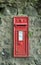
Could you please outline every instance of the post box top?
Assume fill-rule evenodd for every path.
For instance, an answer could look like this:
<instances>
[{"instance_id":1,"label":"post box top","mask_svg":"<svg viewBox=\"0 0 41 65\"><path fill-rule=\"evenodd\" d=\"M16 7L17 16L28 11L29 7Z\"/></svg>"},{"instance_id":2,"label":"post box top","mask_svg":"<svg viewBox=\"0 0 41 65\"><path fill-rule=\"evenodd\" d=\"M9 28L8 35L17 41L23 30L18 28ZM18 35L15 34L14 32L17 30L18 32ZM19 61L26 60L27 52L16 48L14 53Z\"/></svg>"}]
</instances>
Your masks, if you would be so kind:
<instances>
[{"instance_id":1,"label":"post box top","mask_svg":"<svg viewBox=\"0 0 41 65\"><path fill-rule=\"evenodd\" d=\"M13 19L13 24L18 25L28 25L28 17L26 16L15 16Z\"/></svg>"}]
</instances>

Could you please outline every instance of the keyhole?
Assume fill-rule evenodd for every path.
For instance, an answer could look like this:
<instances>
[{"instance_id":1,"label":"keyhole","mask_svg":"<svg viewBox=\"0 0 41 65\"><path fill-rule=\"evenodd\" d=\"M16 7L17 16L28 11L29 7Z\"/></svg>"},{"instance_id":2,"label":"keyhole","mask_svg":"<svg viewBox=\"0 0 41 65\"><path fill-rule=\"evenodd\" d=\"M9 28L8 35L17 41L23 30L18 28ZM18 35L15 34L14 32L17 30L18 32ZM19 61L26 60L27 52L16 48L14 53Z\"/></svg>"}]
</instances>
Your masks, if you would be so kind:
<instances>
[{"instance_id":1,"label":"keyhole","mask_svg":"<svg viewBox=\"0 0 41 65\"><path fill-rule=\"evenodd\" d=\"M17 43L17 45L20 45L20 43Z\"/></svg>"}]
</instances>

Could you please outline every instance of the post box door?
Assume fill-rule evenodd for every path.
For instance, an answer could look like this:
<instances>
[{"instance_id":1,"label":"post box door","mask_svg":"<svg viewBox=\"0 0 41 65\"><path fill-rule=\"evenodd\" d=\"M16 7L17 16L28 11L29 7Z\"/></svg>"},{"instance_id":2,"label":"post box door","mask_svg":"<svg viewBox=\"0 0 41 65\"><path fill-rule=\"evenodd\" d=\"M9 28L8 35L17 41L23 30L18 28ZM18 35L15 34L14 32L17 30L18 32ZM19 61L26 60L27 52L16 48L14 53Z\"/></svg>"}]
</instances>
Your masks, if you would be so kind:
<instances>
[{"instance_id":1,"label":"post box door","mask_svg":"<svg viewBox=\"0 0 41 65\"><path fill-rule=\"evenodd\" d=\"M15 26L14 29L14 41L15 39L14 48L14 57L27 57L28 53L28 38L27 34L28 30L27 32L28 27L26 26Z\"/></svg>"}]
</instances>

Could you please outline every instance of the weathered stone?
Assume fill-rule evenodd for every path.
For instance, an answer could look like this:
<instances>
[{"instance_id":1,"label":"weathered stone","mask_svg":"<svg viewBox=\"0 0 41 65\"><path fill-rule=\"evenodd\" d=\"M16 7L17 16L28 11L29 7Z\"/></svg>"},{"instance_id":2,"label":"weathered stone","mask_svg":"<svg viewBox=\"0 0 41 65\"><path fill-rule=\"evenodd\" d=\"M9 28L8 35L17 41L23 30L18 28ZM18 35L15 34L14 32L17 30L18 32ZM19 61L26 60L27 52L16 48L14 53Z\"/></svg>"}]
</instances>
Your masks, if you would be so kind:
<instances>
[{"instance_id":1,"label":"weathered stone","mask_svg":"<svg viewBox=\"0 0 41 65\"><path fill-rule=\"evenodd\" d=\"M23 10L25 15L26 14L29 16L37 16L38 15L37 12L32 6L28 5L28 7L25 7Z\"/></svg>"},{"instance_id":2,"label":"weathered stone","mask_svg":"<svg viewBox=\"0 0 41 65\"><path fill-rule=\"evenodd\" d=\"M2 24L1 17L0 19L0 24Z\"/></svg>"}]
</instances>

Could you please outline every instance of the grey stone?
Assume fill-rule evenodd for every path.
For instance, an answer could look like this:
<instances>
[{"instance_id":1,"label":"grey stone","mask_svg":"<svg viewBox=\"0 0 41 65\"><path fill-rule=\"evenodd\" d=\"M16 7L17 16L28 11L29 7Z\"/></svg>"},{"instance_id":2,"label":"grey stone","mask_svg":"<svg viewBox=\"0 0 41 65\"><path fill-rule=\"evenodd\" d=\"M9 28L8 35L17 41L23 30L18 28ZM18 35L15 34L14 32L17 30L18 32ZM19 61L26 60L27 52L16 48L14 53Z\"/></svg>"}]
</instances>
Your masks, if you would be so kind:
<instances>
[{"instance_id":1,"label":"grey stone","mask_svg":"<svg viewBox=\"0 0 41 65\"><path fill-rule=\"evenodd\" d=\"M38 15L36 9L29 5L27 5L29 6L24 9L24 14L28 15L29 16L37 16Z\"/></svg>"},{"instance_id":2,"label":"grey stone","mask_svg":"<svg viewBox=\"0 0 41 65\"><path fill-rule=\"evenodd\" d=\"M2 24L1 17L0 19L0 24Z\"/></svg>"}]
</instances>

